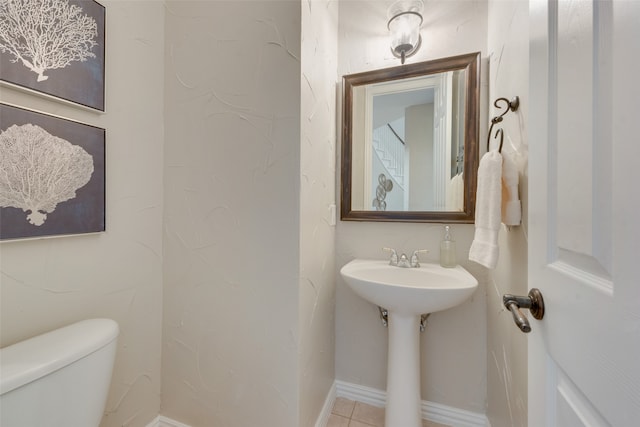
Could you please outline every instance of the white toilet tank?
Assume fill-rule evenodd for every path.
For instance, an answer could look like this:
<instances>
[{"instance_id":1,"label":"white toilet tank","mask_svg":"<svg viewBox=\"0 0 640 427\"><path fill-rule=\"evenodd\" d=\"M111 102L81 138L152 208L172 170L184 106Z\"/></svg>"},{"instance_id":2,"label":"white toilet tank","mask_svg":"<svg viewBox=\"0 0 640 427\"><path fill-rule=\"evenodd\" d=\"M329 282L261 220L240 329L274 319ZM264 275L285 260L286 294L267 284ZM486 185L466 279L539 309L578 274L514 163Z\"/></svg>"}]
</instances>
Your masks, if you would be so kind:
<instances>
[{"instance_id":1,"label":"white toilet tank","mask_svg":"<svg viewBox=\"0 0 640 427\"><path fill-rule=\"evenodd\" d=\"M117 323L109 319L92 319L82 321L0 349L0 427L97 427L102 419L110 383L116 349L116 342L119 331Z\"/></svg>"}]
</instances>

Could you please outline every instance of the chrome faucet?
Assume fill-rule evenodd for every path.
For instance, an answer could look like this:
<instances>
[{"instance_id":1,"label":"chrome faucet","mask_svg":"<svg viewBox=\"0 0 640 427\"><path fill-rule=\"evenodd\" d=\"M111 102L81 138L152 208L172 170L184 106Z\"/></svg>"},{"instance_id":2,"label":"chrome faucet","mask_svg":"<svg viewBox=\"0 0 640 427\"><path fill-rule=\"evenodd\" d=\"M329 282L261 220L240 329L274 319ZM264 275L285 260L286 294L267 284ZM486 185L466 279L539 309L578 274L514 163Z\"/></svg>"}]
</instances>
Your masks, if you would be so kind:
<instances>
[{"instance_id":1,"label":"chrome faucet","mask_svg":"<svg viewBox=\"0 0 640 427\"><path fill-rule=\"evenodd\" d=\"M390 260L389 261L389 265L395 266L403 268L416 268L420 267L418 256L418 253L427 253L429 250L415 250L412 254L410 258L403 252L399 257L395 249L391 248L384 247L383 250L391 252Z\"/></svg>"},{"instance_id":2,"label":"chrome faucet","mask_svg":"<svg viewBox=\"0 0 640 427\"><path fill-rule=\"evenodd\" d=\"M425 249L420 249L422 250L415 250L412 255L410 261L410 267L415 268L421 267L420 266L418 256L419 253L427 253L430 251Z\"/></svg>"},{"instance_id":3,"label":"chrome faucet","mask_svg":"<svg viewBox=\"0 0 640 427\"><path fill-rule=\"evenodd\" d=\"M397 265L399 267L404 268L408 268L412 267L410 263L409 258L405 255L407 254L402 253L398 260Z\"/></svg>"}]
</instances>

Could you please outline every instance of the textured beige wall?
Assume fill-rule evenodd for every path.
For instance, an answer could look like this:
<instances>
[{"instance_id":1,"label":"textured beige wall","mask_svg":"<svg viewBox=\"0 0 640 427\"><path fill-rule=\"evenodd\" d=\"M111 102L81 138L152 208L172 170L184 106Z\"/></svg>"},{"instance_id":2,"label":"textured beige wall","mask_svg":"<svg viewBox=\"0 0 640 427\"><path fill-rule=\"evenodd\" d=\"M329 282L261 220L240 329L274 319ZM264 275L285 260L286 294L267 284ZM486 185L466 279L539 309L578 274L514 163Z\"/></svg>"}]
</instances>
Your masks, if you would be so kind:
<instances>
[{"instance_id":1,"label":"textured beige wall","mask_svg":"<svg viewBox=\"0 0 640 427\"><path fill-rule=\"evenodd\" d=\"M119 1L103 0L107 13L106 74L106 114L100 114L3 87L0 94L1 101L80 121L106 129L106 233L40 240L5 242L0 244L1 299L0 326L2 347L85 318L106 317L118 321L120 332L114 373L102 427L144 426L159 413L162 274L162 222L163 106L164 8L160 2Z\"/></svg>"},{"instance_id":2,"label":"textured beige wall","mask_svg":"<svg viewBox=\"0 0 640 427\"><path fill-rule=\"evenodd\" d=\"M299 389L298 370L302 339L299 326L300 228L300 135L301 117L300 29L301 3L293 1L168 1L166 17L166 41L165 262L162 386L162 414L195 427L222 426L297 426L299 417Z\"/></svg>"},{"instance_id":3,"label":"textured beige wall","mask_svg":"<svg viewBox=\"0 0 640 427\"><path fill-rule=\"evenodd\" d=\"M472 225L453 225L452 230L457 243L457 256L460 263L479 279L479 287L471 299L458 307L431 315L421 343L422 359L422 399L484 414L486 401L486 295L488 275L485 268L466 260L474 229ZM340 380L381 389L386 388L386 364L387 330L380 325L377 308L354 294L337 274L336 327L336 377ZM477 51L485 52L487 33L487 6L485 1L428 1L422 33L423 45L420 51L406 62L411 63ZM340 1L339 51L338 70L340 75L398 65L399 61L390 54L386 29L388 1ZM394 247L407 253L416 249L429 249L430 253L422 259L436 261L439 257L439 244L443 236L443 226L439 224L427 224L356 222L341 222L337 225L337 270L353 258L384 258L383 246ZM481 114L481 131L486 128Z\"/></svg>"},{"instance_id":4,"label":"textured beige wall","mask_svg":"<svg viewBox=\"0 0 640 427\"><path fill-rule=\"evenodd\" d=\"M301 96L300 187L300 277L299 322L300 348L299 355L300 408L299 427L314 426L334 379L335 279L335 226L331 225L331 205L335 203L336 99L338 2L325 0L302 2Z\"/></svg>"},{"instance_id":5,"label":"textured beige wall","mask_svg":"<svg viewBox=\"0 0 640 427\"><path fill-rule=\"evenodd\" d=\"M527 295L527 176L528 146L526 120L528 108L529 83L528 66L528 2L489 1L488 50L490 57L490 102L500 97L512 98L517 95L521 98L519 111L506 115L502 126L505 132L504 153L516 159L520 173L520 193L523 211L523 225L507 231L504 227L500 232L500 258L488 287L488 316L487 359L488 381L487 385L488 403L487 415L493 427L514 427L527 425L527 336L519 331L512 320L510 313L503 308L501 297L506 293ZM490 112L491 118L498 113L493 107Z\"/></svg>"}]
</instances>

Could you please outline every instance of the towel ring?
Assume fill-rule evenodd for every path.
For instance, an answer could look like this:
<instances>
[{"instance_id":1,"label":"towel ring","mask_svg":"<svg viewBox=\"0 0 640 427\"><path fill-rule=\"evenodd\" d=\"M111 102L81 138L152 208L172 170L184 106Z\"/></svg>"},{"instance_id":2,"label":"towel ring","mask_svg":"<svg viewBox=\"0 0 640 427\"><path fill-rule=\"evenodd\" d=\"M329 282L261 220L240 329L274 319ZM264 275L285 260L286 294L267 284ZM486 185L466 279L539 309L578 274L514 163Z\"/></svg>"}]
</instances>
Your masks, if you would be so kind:
<instances>
[{"instance_id":1,"label":"towel ring","mask_svg":"<svg viewBox=\"0 0 640 427\"><path fill-rule=\"evenodd\" d=\"M503 147L504 137L504 132L502 128L499 128L496 132L494 139L497 139L499 133L500 137L500 143L499 147L498 152L501 153Z\"/></svg>"},{"instance_id":2,"label":"towel ring","mask_svg":"<svg viewBox=\"0 0 640 427\"><path fill-rule=\"evenodd\" d=\"M519 106L519 97L517 96L510 101L506 98L502 97L495 100L493 104L496 108L504 108L504 111L498 116L496 116L491 119L491 124L487 136L487 152L490 148L490 138L492 130L494 125L503 121L503 117L510 111L514 112L518 110ZM503 142L503 136L502 129L498 129L501 133L501 140L499 152L502 148ZM499 102L507 103L504 107L500 107ZM498 130L494 137L497 138Z\"/></svg>"},{"instance_id":3,"label":"towel ring","mask_svg":"<svg viewBox=\"0 0 640 427\"><path fill-rule=\"evenodd\" d=\"M494 101L494 106L497 108L502 108L497 104L500 102L506 102L505 111L499 116L497 116L492 119L492 123L501 122L504 115L506 115L509 111L516 112L519 107L519 97L517 96L510 101L503 97L499 98Z\"/></svg>"}]
</instances>

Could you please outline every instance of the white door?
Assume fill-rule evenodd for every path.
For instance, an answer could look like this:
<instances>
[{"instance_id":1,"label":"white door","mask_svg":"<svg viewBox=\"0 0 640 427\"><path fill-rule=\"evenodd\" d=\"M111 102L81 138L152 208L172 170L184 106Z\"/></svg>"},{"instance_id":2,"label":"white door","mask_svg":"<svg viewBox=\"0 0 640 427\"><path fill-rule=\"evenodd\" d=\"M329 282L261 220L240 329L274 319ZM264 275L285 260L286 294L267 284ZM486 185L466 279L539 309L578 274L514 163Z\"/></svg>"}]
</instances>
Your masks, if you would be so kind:
<instances>
[{"instance_id":1,"label":"white door","mask_svg":"<svg viewBox=\"0 0 640 427\"><path fill-rule=\"evenodd\" d=\"M530 35L529 206L529 287L541 289L546 307L545 317L539 321L533 320L528 342L529 366L529 427L615 426L626 427L640 426L640 0L568 1L531 0L530 5Z\"/></svg>"}]
</instances>

